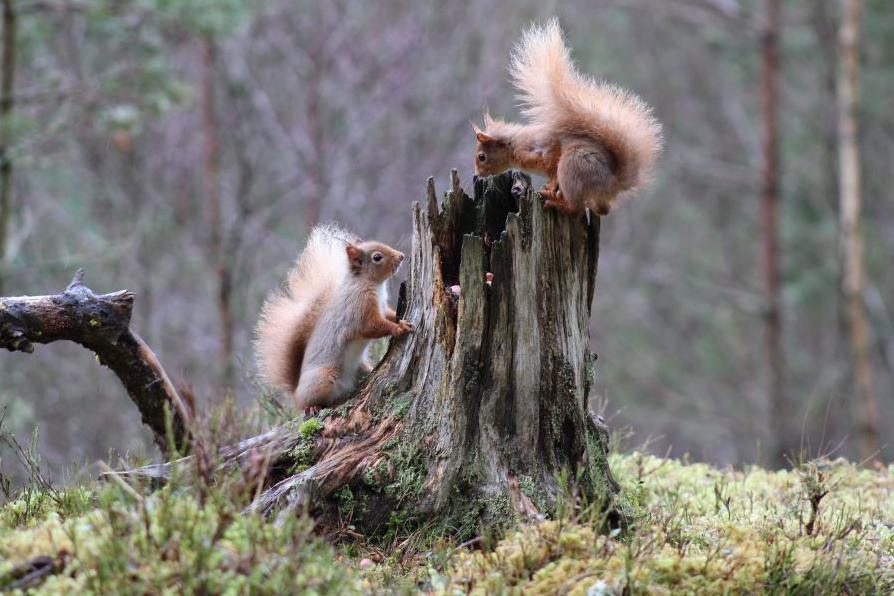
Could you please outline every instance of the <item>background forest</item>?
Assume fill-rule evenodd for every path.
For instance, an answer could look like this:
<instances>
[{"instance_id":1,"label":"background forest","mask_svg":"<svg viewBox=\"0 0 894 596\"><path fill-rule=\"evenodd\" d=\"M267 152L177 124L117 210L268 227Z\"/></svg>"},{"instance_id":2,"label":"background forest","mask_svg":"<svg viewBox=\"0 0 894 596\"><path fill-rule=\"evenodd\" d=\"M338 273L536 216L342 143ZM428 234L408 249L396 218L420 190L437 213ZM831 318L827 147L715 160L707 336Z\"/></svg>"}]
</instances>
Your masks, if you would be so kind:
<instances>
[{"instance_id":1,"label":"background forest","mask_svg":"<svg viewBox=\"0 0 894 596\"><path fill-rule=\"evenodd\" d=\"M264 294L280 282L314 222L336 220L363 236L408 248L410 202L422 199L428 175L444 190L452 166L467 186L472 180L473 138L468 125L486 107L499 116L517 113L505 68L513 42L529 21L558 14L581 70L625 84L651 102L665 127L667 149L652 188L604 219L591 338L598 362L593 408L604 411L614 430L629 427L628 444L715 463L780 465L795 453L891 457L887 431L894 422L894 193L888 181L894 150L894 7L889 0L865 0L859 40L858 165L862 180L865 283L854 293L843 292L840 159L839 103L848 84L840 68L841 5L831 0L784 0L777 19L768 18L767 3L748 0L415 1L63 0L4 0L0 157L0 295L50 294L64 289L76 267L86 267L89 285L100 292L128 288L137 292L134 326L174 375L188 381L204 405L232 396L240 408L248 408L265 392L256 382L251 337ZM114 452L153 455L149 437L116 378L80 346L52 344L30 356L0 353L0 409L4 427L24 438L39 426L39 451L57 476L72 462L90 462ZM865 350L854 351L848 305L857 304L869 327ZM4 472L16 474L11 458L1 457ZM866 403L876 403L877 415L866 418Z\"/></svg>"}]
</instances>

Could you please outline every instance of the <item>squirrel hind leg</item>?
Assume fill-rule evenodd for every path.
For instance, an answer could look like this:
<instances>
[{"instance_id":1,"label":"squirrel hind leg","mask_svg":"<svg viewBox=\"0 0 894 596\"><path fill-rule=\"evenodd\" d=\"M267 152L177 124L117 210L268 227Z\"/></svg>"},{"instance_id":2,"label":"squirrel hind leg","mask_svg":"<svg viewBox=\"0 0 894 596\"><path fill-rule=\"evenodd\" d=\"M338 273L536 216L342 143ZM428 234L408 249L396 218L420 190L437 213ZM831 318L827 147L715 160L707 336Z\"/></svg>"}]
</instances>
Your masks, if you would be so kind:
<instances>
[{"instance_id":1,"label":"squirrel hind leg","mask_svg":"<svg viewBox=\"0 0 894 596\"><path fill-rule=\"evenodd\" d=\"M571 148L563 153L558 165L556 180L562 196L569 206L563 210L569 214L581 214L587 206L594 212L600 215L607 215L611 207L611 203L617 180L612 168L610 157L601 150L586 144L581 146Z\"/></svg>"},{"instance_id":2,"label":"squirrel hind leg","mask_svg":"<svg viewBox=\"0 0 894 596\"><path fill-rule=\"evenodd\" d=\"M294 392L293 399L296 408L300 410L317 407L331 407L340 403L336 388L341 372L335 367L322 367L304 371Z\"/></svg>"},{"instance_id":3,"label":"squirrel hind leg","mask_svg":"<svg viewBox=\"0 0 894 596\"><path fill-rule=\"evenodd\" d=\"M605 198L601 198L596 201L592 210L598 215L603 217L609 215L611 208L611 202Z\"/></svg>"},{"instance_id":4,"label":"squirrel hind leg","mask_svg":"<svg viewBox=\"0 0 894 596\"><path fill-rule=\"evenodd\" d=\"M554 209L568 215L574 215L579 214L582 210L578 205L567 200L565 194L559 184L558 178L553 176L544 186L540 191L540 195L544 200L544 207Z\"/></svg>"},{"instance_id":5,"label":"squirrel hind leg","mask_svg":"<svg viewBox=\"0 0 894 596\"><path fill-rule=\"evenodd\" d=\"M566 198L566 194L560 189L557 183L553 183L551 187L542 189L540 194L544 199L544 207L557 210L564 214L571 216L580 214L583 210L578 201L570 201Z\"/></svg>"}]
</instances>

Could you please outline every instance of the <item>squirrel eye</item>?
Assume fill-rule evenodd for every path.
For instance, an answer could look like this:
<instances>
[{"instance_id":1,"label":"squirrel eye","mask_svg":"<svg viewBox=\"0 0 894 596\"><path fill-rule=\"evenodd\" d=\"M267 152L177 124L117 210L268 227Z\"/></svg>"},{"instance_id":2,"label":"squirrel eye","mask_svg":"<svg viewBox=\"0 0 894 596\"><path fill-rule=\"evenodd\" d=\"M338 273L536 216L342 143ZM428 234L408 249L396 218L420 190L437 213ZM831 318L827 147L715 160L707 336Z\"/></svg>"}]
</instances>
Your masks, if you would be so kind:
<instances>
[{"instance_id":1,"label":"squirrel eye","mask_svg":"<svg viewBox=\"0 0 894 596\"><path fill-rule=\"evenodd\" d=\"M487 158L487 156L485 152L479 152L477 156L478 161L481 162L485 162Z\"/></svg>"},{"instance_id":2,"label":"squirrel eye","mask_svg":"<svg viewBox=\"0 0 894 596\"><path fill-rule=\"evenodd\" d=\"M373 254L372 258L373 262L378 263L382 261L383 259L383 255L379 252L377 252Z\"/></svg>"}]
</instances>

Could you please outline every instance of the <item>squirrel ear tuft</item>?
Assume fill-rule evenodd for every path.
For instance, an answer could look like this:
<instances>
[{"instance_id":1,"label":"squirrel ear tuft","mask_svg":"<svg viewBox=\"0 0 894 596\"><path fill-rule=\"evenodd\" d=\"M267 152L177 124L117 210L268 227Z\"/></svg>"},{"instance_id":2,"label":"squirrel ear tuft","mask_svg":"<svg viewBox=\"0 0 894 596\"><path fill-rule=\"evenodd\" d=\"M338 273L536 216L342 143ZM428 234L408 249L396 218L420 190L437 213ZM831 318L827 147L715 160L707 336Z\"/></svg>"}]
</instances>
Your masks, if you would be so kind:
<instances>
[{"instance_id":1,"label":"squirrel ear tuft","mask_svg":"<svg viewBox=\"0 0 894 596\"><path fill-rule=\"evenodd\" d=\"M352 264L360 264L361 258L361 250L353 244L348 244L346 247L346 253L349 260Z\"/></svg>"},{"instance_id":2,"label":"squirrel ear tuft","mask_svg":"<svg viewBox=\"0 0 894 596\"><path fill-rule=\"evenodd\" d=\"M474 122L475 121L470 120L469 123L473 132L477 135L483 132L481 130Z\"/></svg>"}]
</instances>

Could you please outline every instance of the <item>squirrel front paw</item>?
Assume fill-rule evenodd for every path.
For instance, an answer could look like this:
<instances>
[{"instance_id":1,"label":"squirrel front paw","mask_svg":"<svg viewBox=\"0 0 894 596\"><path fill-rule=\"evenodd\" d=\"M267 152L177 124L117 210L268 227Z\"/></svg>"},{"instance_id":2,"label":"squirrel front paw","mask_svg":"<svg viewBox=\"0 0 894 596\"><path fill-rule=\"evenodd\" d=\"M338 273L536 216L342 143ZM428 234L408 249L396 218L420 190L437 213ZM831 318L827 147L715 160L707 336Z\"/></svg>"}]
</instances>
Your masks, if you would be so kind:
<instances>
[{"instance_id":1,"label":"squirrel front paw","mask_svg":"<svg viewBox=\"0 0 894 596\"><path fill-rule=\"evenodd\" d=\"M408 321L402 319L397 323L399 330L395 333L395 337L400 337L406 334L414 331L414 325Z\"/></svg>"}]
</instances>

